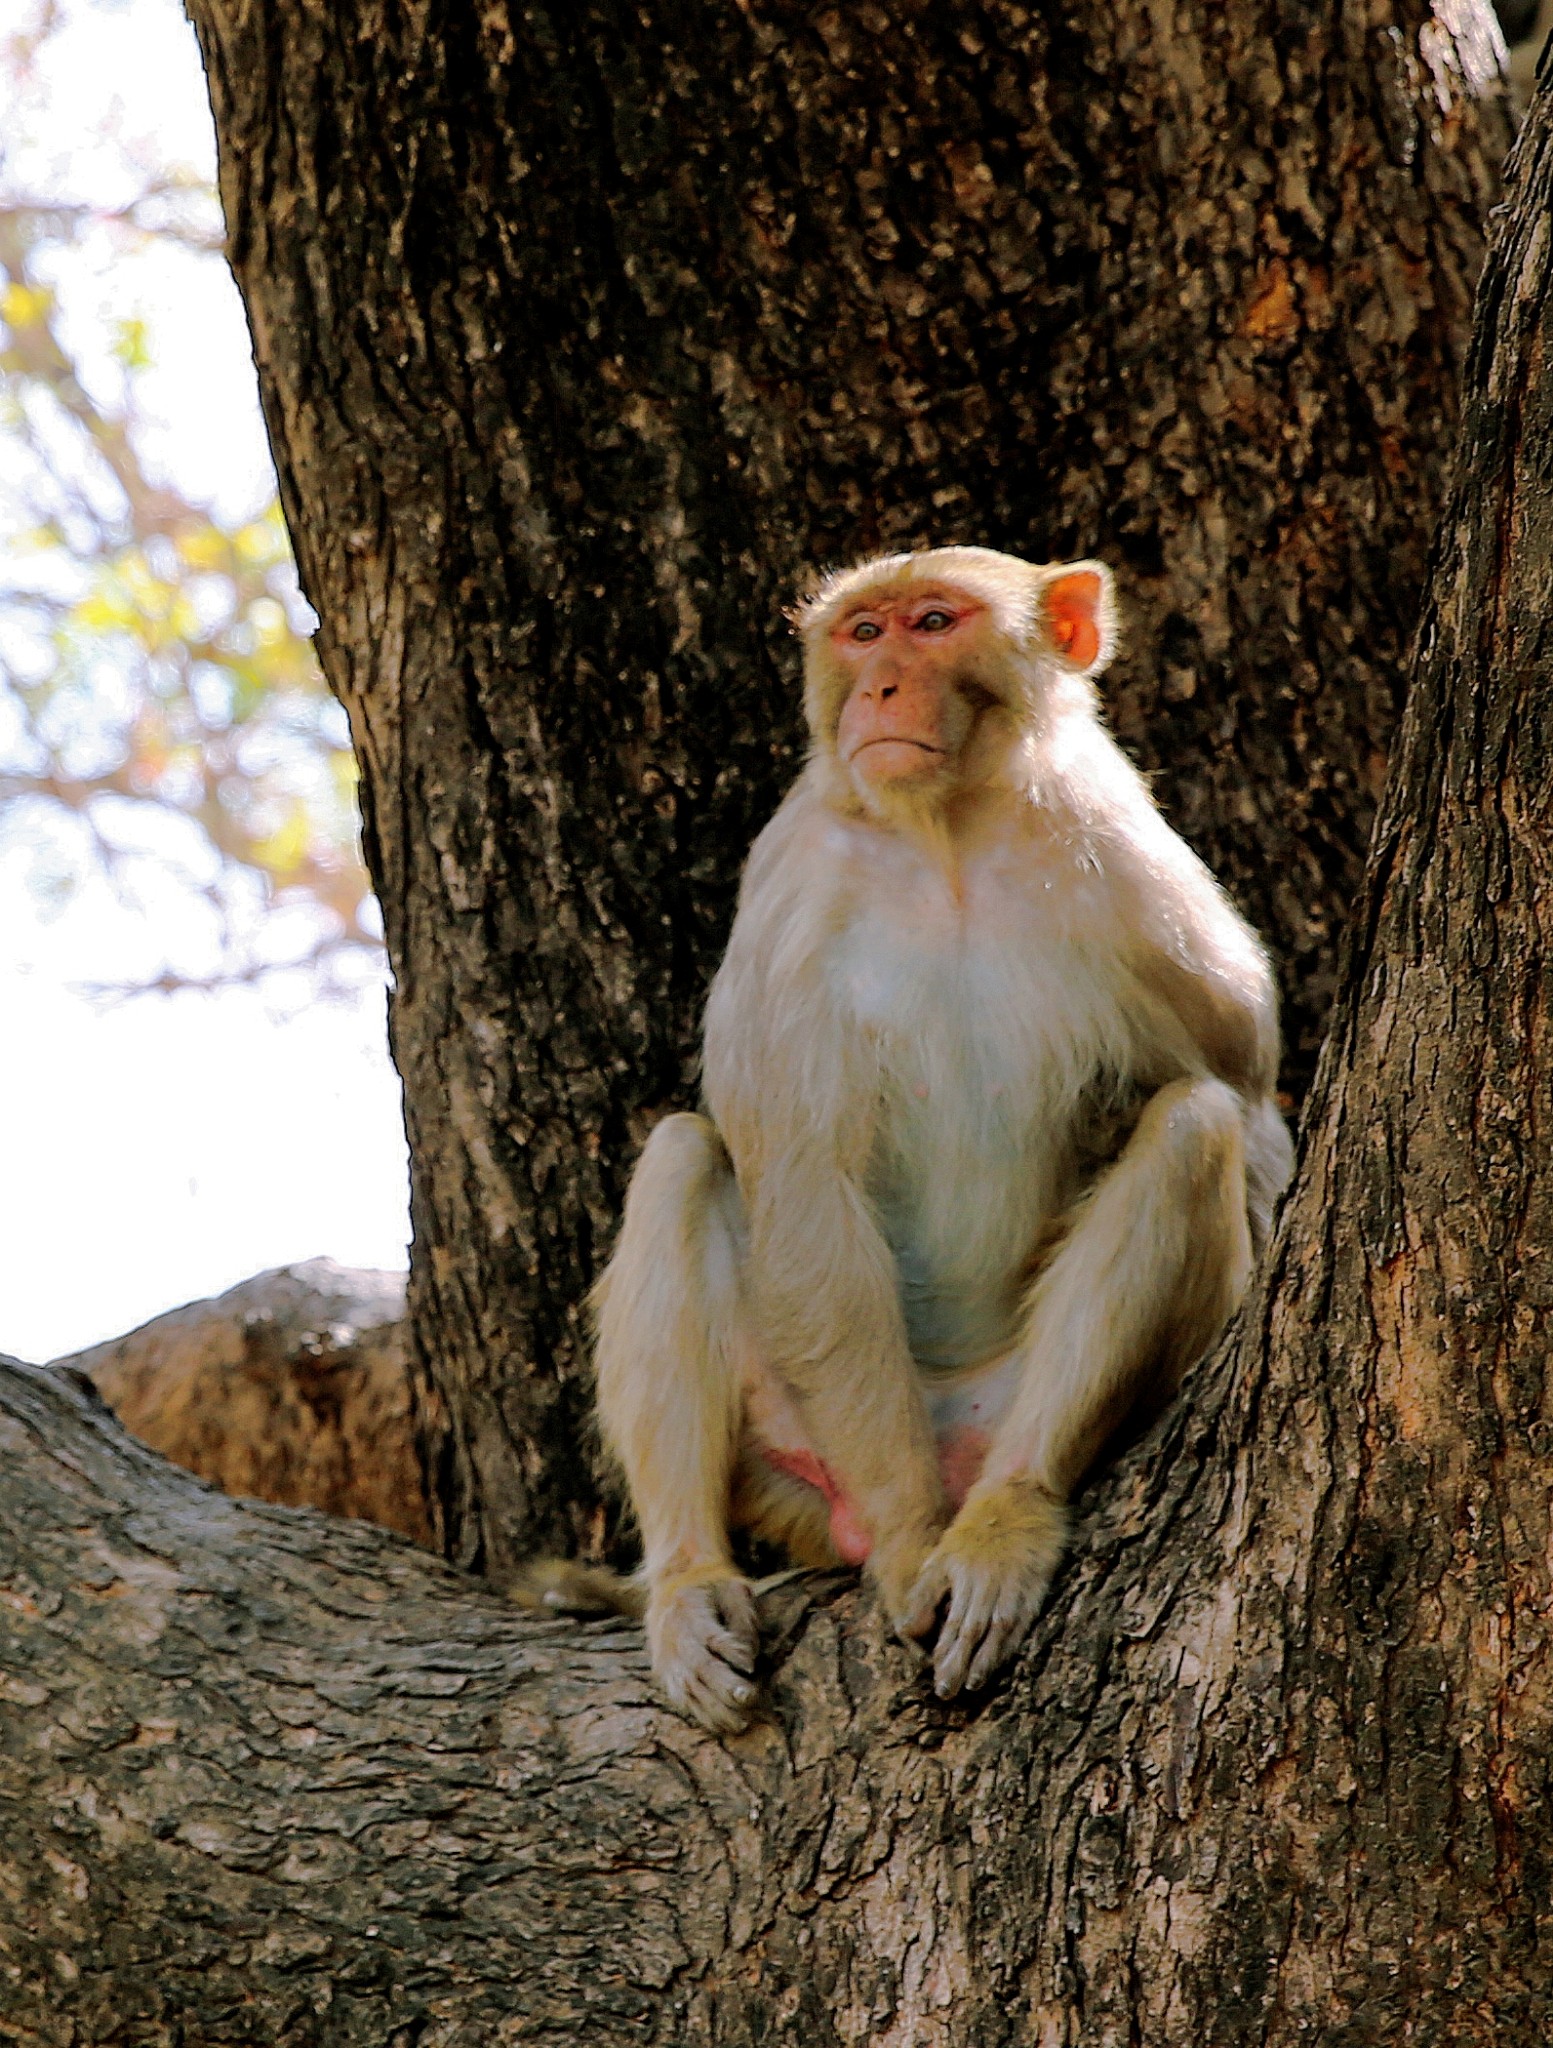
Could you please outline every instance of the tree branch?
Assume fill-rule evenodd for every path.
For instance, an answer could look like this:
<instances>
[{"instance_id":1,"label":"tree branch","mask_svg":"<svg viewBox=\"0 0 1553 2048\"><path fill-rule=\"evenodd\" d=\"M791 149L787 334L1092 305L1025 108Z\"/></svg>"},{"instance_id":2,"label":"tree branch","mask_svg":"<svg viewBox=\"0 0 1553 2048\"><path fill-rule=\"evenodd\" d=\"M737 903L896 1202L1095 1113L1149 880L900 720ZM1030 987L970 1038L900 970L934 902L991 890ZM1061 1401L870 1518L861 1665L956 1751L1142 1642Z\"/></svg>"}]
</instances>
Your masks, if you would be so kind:
<instances>
[{"instance_id":1,"label":"tree branch","mask_svg":"<svg viewBox=\"0 0 1553 2048\"><path fill-rule=\"evenodd\" d=\"M0 1367L0 1454L7 1470L8 1552L0 1582L0 1834L0 2037L32 2042L481 2043L534 2038L582 2043L880 2039L947 2044L1009 2040L1029 1965L1094 1879L1090 1795L1072 1803L1118 1730L1094 1719L1121 1636L1152 1633L1178 1572L1159 1555L1205 1447L1200 1409L1175 1460L1131 1460L1111 1483L1098 1541L1061 1589L1016 1677L974 1707L942 1705L851 1574L784 1576L763 1594L771 1709L745 1738L724 1745L677 1718L654 1695L636 1627L530 1618L411 1545L360 1523L226 1499L132 1441L85 1390L62 1375L11 1363ZM1012 1888L1026 1901L989 1954L980 1936Z\"/></svg>"}]
</instances>

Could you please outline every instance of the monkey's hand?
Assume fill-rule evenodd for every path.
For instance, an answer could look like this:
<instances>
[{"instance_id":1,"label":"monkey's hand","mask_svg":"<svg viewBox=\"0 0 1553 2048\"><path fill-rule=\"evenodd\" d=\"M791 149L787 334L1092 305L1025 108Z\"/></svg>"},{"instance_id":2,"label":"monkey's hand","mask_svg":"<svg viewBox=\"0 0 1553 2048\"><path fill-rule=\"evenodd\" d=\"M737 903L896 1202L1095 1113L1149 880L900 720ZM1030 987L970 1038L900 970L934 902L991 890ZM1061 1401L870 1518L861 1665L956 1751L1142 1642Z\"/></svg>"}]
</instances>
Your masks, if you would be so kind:
<instances>
[{"instance_id":1,"label":"monkey's hand","mask_svg":"<svg viewBox=\"0 0 1553 2048\"><path fill-rule=\"evenodd\" d=\"M876 1587L886 1612L897 1633L907 1634L907 1624L918 1610L917 1587L926 1564L944 1532L945 1518L941 1512L935 1521L914 1527L900 1526L893 1528L872 1547L867 1559L866 1571Z\"/></svg>"},{"instance_id":2,"label":"monkey's hand","mask_svg":"<svg viewBox=\"0 0 1553 2048\"><path fill-rule=\"evenodd\" d=\"M646 1627L653 1670L672 1703L718 1734L738 1733L747 1725L756 1691L753 1675L759 1639L752 1590L748 1581L725 1564L708 1564L658 1578L650 1585L646 1613Z\"/></svg>"},{"instance_id":3,"label":"monkey's hand","mask_svg":"<svg viewBox=\"0 0 1553 2048\"><path fill-rule=\"evenodd\" d=\"M901 1631L911 1637L927 1636L947 1598L934 1652L935 1691L943 1698L981 1686L1025 1635L1035 1617L1065 1543L1067 1519L1063 1504L1031 1479L1016 1478L973 1490L923 1566L911 1593Z\"/></svg>"}]
</instances>

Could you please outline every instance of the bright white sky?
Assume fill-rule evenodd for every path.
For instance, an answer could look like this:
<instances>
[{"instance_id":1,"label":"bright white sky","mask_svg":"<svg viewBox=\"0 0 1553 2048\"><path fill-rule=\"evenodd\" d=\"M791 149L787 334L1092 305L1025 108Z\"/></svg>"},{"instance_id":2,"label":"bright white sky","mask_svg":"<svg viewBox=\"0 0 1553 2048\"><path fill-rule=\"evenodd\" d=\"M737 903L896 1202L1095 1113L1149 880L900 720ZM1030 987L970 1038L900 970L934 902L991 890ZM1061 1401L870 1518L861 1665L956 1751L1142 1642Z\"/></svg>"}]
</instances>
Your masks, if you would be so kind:
<instances>
[{"instance_id":1,"label":"bright white sky","mask_svg":"<svg viewBox=\"0 0 1553 2048\"><path fill-rule=\"evenodd\" d=\"M344 1000L311 1001L296 987L138 998L106 1006L82 992L93 984L145 980L199 937L166 922L197 917L176 890L141 915L102 884L88 885L59 913L44 909L28 885L25 848L0 858L0 1350L40 1361L83 1346L271 1266L324 1254L355 1265L403 1267L408 1230L406 1165L397 1079L387 1058L381 985ZM219 265L171 255L162 263L137 260L122 311L150 319L158 377L150 401L162 418L154 450L188 492L236 512L264 498L267 469L245 332L235 290ZM156 134L156 153L213 175L213 143L195 39L175 0L68 0L69 27L50 47L48 103L27 183L42 183L50 149L71 153L78 180L81 138L116 129L121 137ZM0 0L0 28L15 3Z\"/></svg>"}]
</instances>

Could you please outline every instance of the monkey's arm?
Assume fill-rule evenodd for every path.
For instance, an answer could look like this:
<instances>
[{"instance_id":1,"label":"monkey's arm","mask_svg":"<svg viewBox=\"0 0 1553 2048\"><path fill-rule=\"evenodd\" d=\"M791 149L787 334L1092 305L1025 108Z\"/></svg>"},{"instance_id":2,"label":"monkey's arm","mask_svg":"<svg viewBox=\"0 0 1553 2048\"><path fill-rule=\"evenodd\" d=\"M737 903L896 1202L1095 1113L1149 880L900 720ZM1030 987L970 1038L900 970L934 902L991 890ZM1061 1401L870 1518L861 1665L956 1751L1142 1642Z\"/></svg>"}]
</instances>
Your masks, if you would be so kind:
<instances>
[{"instance_id":1,"label":"monkey's arm","mask_svg":"<svg viewBox=\"0 0 1553 2048\"><path fill-rule=\"evenodd\" d=\"M935 1651L935 1681L944 1695L982 1682L1028 1629L1065 1544L1067 1498L1109 1435L1150 1387L1168 1395L1238 1303L1251 1261L1245 1194L1243 1103L1231 1086L1212 1078L1176 1080L1153 1095L1124 1149L1072 1212L1069 1232L1031 1291L1025 1308L1018 1381L975 1484L924 1570L908 1632L925 1634L946 1602Z\"/></svg>"},{"instance_id":2,"label":"monkey's arm","mask_svg":"<svg viewBox=\"0 0 1553 2048\"><path fill-rule=\"evenodd\" d=\"M1085 848L1085 866L1095 879L1074 890L1075 915L1081 918L1086 950L1119 975L1116 990L1132 1039L1133 1077L1147 1089L1192 1076L1224 1080L1249 1102L1273 1092L1279 1052L1276 994L1267 959L1256 937L1203 864L1161 815L1142 777L1099 724L1090 720L1069 737L1053 800L1060 831Z\"/></svg>"},{"instance_id":3,"label":"monkey's arm","mask_svg":"<svg viewBox=\"0 0 1553 2048\"><path fill-rule=\"evenodd\" d=\"M939 1691L979 1685L1026 1632L1064 1545L1067 1498L1109 1435L1146 1393L1168 1396L1238 1303L1274 1194L1287 1176L1291 1148L1272 1096L1278 1058L1273 981L1261 948L1207 872L1153 811L1139 783L1132 815L1125 783L1096 863L1107 887L1089 925L1092 944L1111 951L1136 1081L1150 1097L1121 1155L1094 1181L1066 1219L1066 1234L1026 1298L1017 1385L975 1485L924 1569L908 1631L925 1634L943 1608L934 1655Z\"/></svg>"},{"instance_id":4,"label":"monkey's arm","mask_svg":"<svg viewBox=\"0 0 1553 2048\"><path fill-rule=\"evenodd\" d=\"M1148 803L1134 810L1110 850L1108 860L1120 961L1136 986L1135 1034L1142 1077L1162 1080L1194 1073L1225 1081L1249 1103L1270 1094L1275 1086L1279 1053L1276 991L1267 958L1258 940L1205 867Z\"/></svg>"},{"instance_id":5,"label":"monkey's arm","mask_svg":"<svg viewBox=\"0 0 1553 2048\"><path fill-rule=\"evenodd\" d=\"M837 998L827 970L836 926L825 871L835 863L805 857L824 822L779 815L750 864L733 935L707 1009L704 1069L706 1102L735 1165L749 1230L746 1281L763 1360L791 1390L819 1455L872 1538L869 1566L893 1612L899 1612L917 1568L944 1523L942 1493L931 1431L907 1343L894 1261L863 1191L873 1139L877 1080L870 1050Z\"/></svg>"},{"instance_id":6,"label":"monkey's arm","mask_svg":"<svg viewBox=\"0 0 1553 2048\"><path fill-rule=\"evenodd\" d=\"M1290 1179L1294 1162L1292 1142L1276 1099L1279 1046L1276 991L1269 963L1256 937L1194 854L1151 812L1141 846L1131 844L1116 869L1126 949L1123 960L1136 992L1130 1007L1141 1079L1164 1082L1177 1075L1211 1077L1234 1088L1242 1107L1246 1204L1254 1249L1266 1242L1277 1198Z\"/></svg>"}]
</instances>

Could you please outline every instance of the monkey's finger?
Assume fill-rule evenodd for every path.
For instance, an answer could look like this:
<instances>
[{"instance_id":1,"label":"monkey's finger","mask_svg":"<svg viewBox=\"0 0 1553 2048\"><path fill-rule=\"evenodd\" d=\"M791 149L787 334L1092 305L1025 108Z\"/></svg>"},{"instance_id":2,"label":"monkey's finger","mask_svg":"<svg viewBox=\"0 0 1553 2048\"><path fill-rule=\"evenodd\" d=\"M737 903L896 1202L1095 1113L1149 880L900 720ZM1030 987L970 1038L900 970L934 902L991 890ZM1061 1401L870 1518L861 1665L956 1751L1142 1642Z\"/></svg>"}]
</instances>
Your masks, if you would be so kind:
<instances>
[{"instance_id":1,"label":"monkey's finger","mask_svg":"<svg viewBox=\"0 0 1553 2048\"><path fill-rule=\"evenodd\" d=\"M735 1734L741 1732L748 1725L753 1689L746 1687L739 1688L748 1698L728 1698L719 1687L706 1681L701 1672L688 1674L676 1704L715 1734Z\"/></svg>"},{"instance_id":2,"label":"monkey's finger","mask_svg":"<svg viewBox=\"0 0 1553 2048\"><path fill-rule=\"evenodd\" d=\"M993 1588L982 1573L958 1573L950 1608L940 1633L934 1662L935 1691L946 1699L960 1690L971 1658L979 1646L992 1619L994 1601Z\"/></svg>"},{"instance_id":3,"label":"monkey's finger","mask_svg":"<svg viewBox=\"0 0 1553 2048\"><path fill-rule=\"evenodd\" d=\"M734 1670L747 1676L754 1670L757 1648L756 1644L720 1626L709 1629L703 1639L706 1649Z\"/></svg>"},{"instance_id":4,"label":"monkey's finger","mask_svg":"<svg viewBox=\"0 0 1553 2048\"><path fill-rule=\"evenodd\" d=\"M748 1580L741 1577L730 1576L714 1583L706 1589L719 1612L730 1621L753 1628L755 1617L755 1605L753 1588Z\"/></svg>"},{"instance_id":5,"label":"monkey's finger","mask_svg":"<svg viewBox=\"0 0 1553 2048\"><path fill-rule=\"evenodd\" d=\"M950 1578L945 1563L931 1556L924 1565L908 1595L904 1615L895 1622L897 1633L905 1637L918 1638L926 1636L934 1627L944 1600L950 1589Z\"/></svg>"},{"instance_id":6,"label":"monkey's finger","mask_svg":"<svg viewBox=\"0 0 1553 2048\"><path fill-rule=\"evenodd\" d=\"M674 1704L717 1733L734 1733L746 1726L756 1691L755 1685L712 1656L699 1651L662 1674L665 1689Z\"/></svg>"},{"instance_id":7,"label":"monkey's finger","mask_svg":"<svg viewBox=\"0 0 1553 2048\"><path fill-rule=\"evenodd\" d=\"M737 1646L737 1655L731 1654L720 1641L715 1644L719 1654L746 1669L752 1668L759 1644L759 1629L752 1589L744 1580L730 1580L711 1589L711 1602L715 1616L722 1626L718 1634L729 1643Z\"/></svg>"},{"instance_id":8,"label":"monkey's finger","mask_svg":"<svg viewBox=\"0 0 1553 2048\"><path fill-rule=\"evenodd\" d=\"M964 1682L966 1691L977 1691L988 1681L1009 1652L1015 1639L1014 1620L994 1617L969 1668Z\"/></svg>"},{"instance_id":9,"label":"monkey's finger","mask_svg":"<svg viewBox=\"0 0 1553 2048\"><path fill-rule=\"evenodd\" d=\"M753 1671L759 1648L759 1634L752 1606L747 1603L730 1602L726 1605L714 1597L712 1604L713 1617L702 1638L706 1647L726 1664L745 1675Z\"/></svg>"},{"instance_id":10,"label":"monkey's finger","mask_svg":"<svg viewBox=\"0 0 1553 2048\"><path fill-rule=\"evenodd\" d=\"M732 1580L684 1588L649 1612L649 1634L654 1667L671 1702L705 1726L719 1734L736 1733L746 1725L757 1689L751 1677L758 1640L753 1603L744 1587Z\"/></svg>"},{"instance_id":11,"label":"monkey's finger","mask_svg":"<svg viewBox=\"0 0 1553 2048\"><path fill-rule=\"evenodd\" d=\"M1007 1591L999 1598L986 1638L967 1675L966 1688L974 1691L989 1680L996 1669L1024 1640L1039 1610L1050 1576L1043 1572Z\"/></svg>"},{"instance_id":12,"label":"monkey's finger","mask_svg":"<svg viewBox=\"0 0 1553 2048\"><path fill-rule=\"evenodd\" d=\"M961 1690L968 1661L981 1638L976 1630L964 1627L951 1628L947 1623L940 1635L934 1658L934 1691L940 1699L950 1699Z\"/></svg>"},{"instance_id":13,"label":"monkey's finger","mask_svg":"<svg viewBox=\"0 0 1553 2048\"><path fill-rule=\"evenodd\" d=\"M695 1667L692 1677L702 1691L717 1698L732 1711L745 1713L754 1699L757 1689L752 1679L713 1656L709 1655Z\"/></svg>"},{"instance_id":14,"label":"monkey's finger","mask_svg":"<svg viewBox=\"0 0 1553 2048\"><path fill-rule=\"evenodd\" d=\"M904 1637L912 1639L923 1639L930 1635L938 1619L944 1595L940 1592L936 1597L926 1598L911 1610L905 1618L897 1623L897 1632Z\"/></svg>"}]
</instances>

